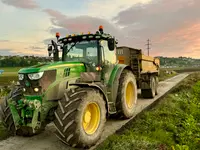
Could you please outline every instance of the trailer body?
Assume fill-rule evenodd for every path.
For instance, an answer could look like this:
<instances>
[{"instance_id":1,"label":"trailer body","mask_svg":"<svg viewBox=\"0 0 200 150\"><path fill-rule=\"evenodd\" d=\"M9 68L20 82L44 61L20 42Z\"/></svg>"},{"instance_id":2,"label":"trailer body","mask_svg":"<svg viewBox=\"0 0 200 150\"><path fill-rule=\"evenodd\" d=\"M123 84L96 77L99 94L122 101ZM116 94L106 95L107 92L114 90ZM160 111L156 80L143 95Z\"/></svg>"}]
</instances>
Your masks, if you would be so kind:
<instances>
[{"instance_id":1,"label":"trailer body","mask_svg":"<svg viewBox=\"0 0 200 150\"><path fill-rule=\"evenodd\" d=\"M158 84L158 80L160 64L160 60L158 58L150 57L152 56L147 56L143 54L141 49L137 49L129 47L123 46L116 48L116 56L119 64L125 64L131 67L135 76L137 80L137 87L142 89L144 95L144 91L150 89L151 89L152 79L153 77L156 81L156 84ZM145 95L142 96L146 97L146 93L145 91ZM155 90L157 90L156 88Z\"/></svg>"}]
</instances>

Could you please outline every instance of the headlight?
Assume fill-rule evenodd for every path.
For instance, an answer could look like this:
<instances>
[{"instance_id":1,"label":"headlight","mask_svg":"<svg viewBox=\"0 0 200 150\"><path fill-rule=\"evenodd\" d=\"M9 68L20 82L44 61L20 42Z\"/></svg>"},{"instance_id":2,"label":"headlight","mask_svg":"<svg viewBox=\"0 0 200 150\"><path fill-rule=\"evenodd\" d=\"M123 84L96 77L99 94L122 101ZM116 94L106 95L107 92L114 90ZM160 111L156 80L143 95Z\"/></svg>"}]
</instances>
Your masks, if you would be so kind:
<instances>
[{"instance_id":1,"label":"headlight","mask_svg":"<svg viewBox=\"0 0 200 150\"><path fill-rule=\"evenodd\" d=\"M44 72L40 72L38 73L28 74L29 79L32 80L36 80L40 79L43 75Z\"/></svg>"},{"instance_id":2,"label":"headlight","mask_svg":"<svg viewBox=\"0 0 200 150\"><path fill-rule=\"evenodd\" d=\"M24 78L24 74L18 74L18 76L19 80L23 80Z\"/></svg>"}]
</instances>

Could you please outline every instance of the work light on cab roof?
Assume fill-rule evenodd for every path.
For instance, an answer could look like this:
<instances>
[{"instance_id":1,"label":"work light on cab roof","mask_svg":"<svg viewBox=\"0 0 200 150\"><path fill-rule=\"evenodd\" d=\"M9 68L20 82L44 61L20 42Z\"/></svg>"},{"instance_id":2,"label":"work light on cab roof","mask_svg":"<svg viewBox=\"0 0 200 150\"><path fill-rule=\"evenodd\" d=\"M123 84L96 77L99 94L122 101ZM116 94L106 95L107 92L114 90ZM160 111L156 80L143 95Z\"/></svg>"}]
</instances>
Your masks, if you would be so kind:
<instances>
[{"instance_id":1,"label":"work light on cab roof","mask_svg":"<svg viewBox=\"0 0 200 150\"><path fill-rule=\"evenodd\" d=\"M100 33L103 34L103 26L101 25L100 24L99 29Z\"/></svg>"},{"instance_id":2,"label":"work light on cab roof","mask_svg":"<svg viewBox=\"0 0 200 150\"><path fill-rule=\"evenodd\" d=\"M99 27L99 31L102 35L103 33L103 26L101 24ZM60 33L58 32L56 32L56 38L59 39L60 37ZM66 37L72 36L76 36L76 34L71 34L73 35L66 35ZM82 31L80 35L83 35L84 33ZM88 30L88 34L91 34L90 30L89 32Z\"/></svg>"},{"instance_id":3,"label":"work light on cab roof","mask_svg":"<svg viewBox=\"0 0 200 150\"><path fill-rule=\"evenodd\" d=\"M56 32L56 37L59 38L60 37L60 33L58 32Z\"/></svg>"}]
</instances>

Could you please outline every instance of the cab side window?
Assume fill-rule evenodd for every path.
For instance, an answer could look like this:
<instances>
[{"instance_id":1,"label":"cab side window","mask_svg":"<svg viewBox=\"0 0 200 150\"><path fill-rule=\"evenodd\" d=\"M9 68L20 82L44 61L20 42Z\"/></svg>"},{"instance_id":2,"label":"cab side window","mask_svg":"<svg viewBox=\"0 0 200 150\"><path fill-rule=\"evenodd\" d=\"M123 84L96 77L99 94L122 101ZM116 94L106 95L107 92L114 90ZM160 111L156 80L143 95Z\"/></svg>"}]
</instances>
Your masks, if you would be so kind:
<instances>
[{"instance_id":1,"label":"cab side window","mask_svg":"<svg viewBox=\"0 0 200 150\"><path fill-rule=\"evenodd\" d=\"M101 46L103 47L105 56L105 62L103 63L108 64L112 64L116 63L117 59L116 58L115 51L110 51L108 47L108 42L104 40L101 41Z\"/></svg>"}]
</instances>

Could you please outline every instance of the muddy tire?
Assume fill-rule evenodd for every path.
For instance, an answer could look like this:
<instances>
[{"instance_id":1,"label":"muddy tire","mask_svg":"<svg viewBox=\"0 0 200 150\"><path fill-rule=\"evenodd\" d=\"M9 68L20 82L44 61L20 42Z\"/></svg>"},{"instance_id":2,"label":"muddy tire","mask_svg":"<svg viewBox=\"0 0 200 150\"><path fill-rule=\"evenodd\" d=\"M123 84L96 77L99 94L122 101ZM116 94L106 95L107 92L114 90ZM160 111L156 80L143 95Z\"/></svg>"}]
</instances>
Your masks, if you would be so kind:
<instances>
[{"instance_id":1,"label":"muddy tire","mask_svg":"<svg viewBox=\"0 0 200 150\"><path fill-rule=\"evenodd\" d=\"M15 135L24 136L32 136L39 133L40 131L36 132L38 133L33 133L32 128L28 127L24 127L17 130L15 128L14 122L12 116L8 103L8 99L12 98L12 99L16 101L22 98L23 95L22 88L21 88L17 86L18 87L13 88L9 94L4 99L3 103L0 104L0 120L2 120L2 122L5 127L8 131L9 134L13 136ZM41 130L42 132L42 129Z\"/></svg>"},{"instance_id":2,"label":"muddy tire","mask_svg":"<svg viewBox=\"0 0 200 150\"><path fill-rule=\"evenodd\" d=\"M100 138L103 131L106 120L106 107L105 102L102 95L99 91L91 88L74 88L76 89L71 89L69 90L65 93L63 98L59 101L58 102L58 107L55 113L55 118L54 123L56 127L56 135L61 141L70 146L75 147L88 148L95 144L99 139Z\"/></svg>"},{"instance_id":3,"label":"muddy tire","mask_svg":"<svg viewBox=\"0 0 200 150\"><path fill-rule=\"evenodd\" d=\"M155 95L158 95L158 88L159 80L158 76L155 76L156 86L155 91Z\"/></svg>"},{"instance_id":4,"label":"muddy tire","mask_svg":"<svg viewBox=\"0 0 200 150\"><path fill-rule=\"evenodd\" d=\"M137 87L136 80L132 72L128 70L124 70L121 75L119 81L118 93L116 102L116 106L117 112L116 117L123 118L130 118L134 115L137 102Z\"/></svg>"},{"instance_id":5,"label":"muddy tire","mask_svg":"<svg viewBox=\"0 0 200 150\"><path fill-rule=\"evenodd\" d=\"M154 98L157 92L157 87L156 78L153 76L151 76L150 79L150 89L141 89L141 94L143 98Z\"/></svg>"}]
</instances>

